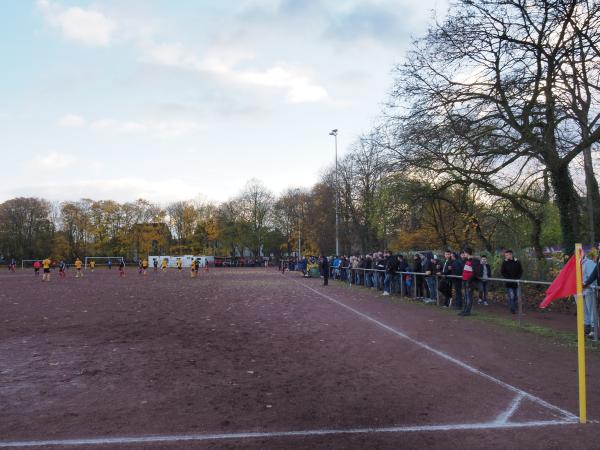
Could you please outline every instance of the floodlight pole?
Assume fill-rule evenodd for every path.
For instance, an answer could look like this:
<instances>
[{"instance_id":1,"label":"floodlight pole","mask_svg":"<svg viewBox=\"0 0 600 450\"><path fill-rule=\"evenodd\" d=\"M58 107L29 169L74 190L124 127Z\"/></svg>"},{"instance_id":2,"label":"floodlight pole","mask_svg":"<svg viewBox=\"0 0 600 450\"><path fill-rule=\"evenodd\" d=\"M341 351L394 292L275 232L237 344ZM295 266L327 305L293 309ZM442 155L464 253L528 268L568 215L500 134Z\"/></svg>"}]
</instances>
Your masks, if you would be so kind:
<instances>
[{"instance_id":1,"label":"floodlight pole","mask_svg":"<svg viewBox=\"0 0 600 450\"><path fill-rule=\"evenodd\" d=\"M335 230L336 252L336 257L339 256L339 206L338 183L338 160L337 156L338 150L337 140L338 130L334 129L328 134L334 136L335 154Z\"/></svg>"},{"instance_id":2,"label":"floodlight pole","mask_svg":"<svg viewBox=\"0 0 600 450\"><path fill-rule=\"evenodd\" d=\"M300 261L301 257L301 231L300 218L298 218L298 262Z\"/></svg>"}]
</instances>

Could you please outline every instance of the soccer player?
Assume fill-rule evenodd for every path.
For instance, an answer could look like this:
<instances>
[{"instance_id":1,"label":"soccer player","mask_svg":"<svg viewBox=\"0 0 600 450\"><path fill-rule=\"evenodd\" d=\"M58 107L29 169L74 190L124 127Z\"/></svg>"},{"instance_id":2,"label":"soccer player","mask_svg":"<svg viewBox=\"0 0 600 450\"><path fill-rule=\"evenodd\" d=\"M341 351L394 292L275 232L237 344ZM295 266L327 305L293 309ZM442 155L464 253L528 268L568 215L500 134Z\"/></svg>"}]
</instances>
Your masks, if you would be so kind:
<instances>
[{"instance_id":1,"label":"soccer player","mask_svg":"<svg viewBox=\"0 0 600 450\"><path fill-rule=\"evenodd\" d=\"M157 272L158 270L158 262L157 258L153 258L153 264L154 272Z\"/></svg>"},{"instance_id":2,"label":"soccer player","mask_svg":"<svg viewBox=\"0 0 600 450\"><path fill-rule=\"evenodd\" d=\"M12 271L14 273L16 270L16 262L15 258L12 258L9 265L9 271Z\"/></svg>"},{"instance_id":3,"label":"soccer player","mask_svg":"<svg viewBox=\"0 0 600 450\"><path fill-rule=\"evenodd\" d=\"M90 264L90 268L91 272L94 272L95 266L95 261L93 260L91 260L89 266Z\"/></svg>"},{"instance_id":4,"label":"soccer player","mask_svg":"<svg viewBox=\"0 0 600 450\"><path fill-rule=\"evenodd\" d=\"M147 259L143 259L142 263L143 275L146 276L147 274L148 265L148 261Z\"/></svg>"},{"instance_id":5,"label":"soccer player","mask_svg":"<svg viewBox=\"0 0 600 450\"><path fill-rule=\"evenodd\" d=\"M192 260L190 268L190 275L192 278L196 277L196 260Z\"/></svg>"},{"instance_id":6,"label":"soccer player","mask_svg":"<svg viewBox=\"0 0 600 450\"><path fill-rule=\"evenodd\" d=\"M40 266L40 261L36 260L37 261L34 261L33 265L35 276L39 276L39 272L41 265Z\"/></svg>"},{"instance_id":7,"label":"soccer player","mask_svg":"<svg viewBox=\"0 0 600 450\"><path fill-rule=\"evenodd\" d=\"M143 264L142 260L139 260L138 263L138 274L141 275L143 274Z\"/></svg>"},{"instance_id":8,"label":"soccer player","mask_svg":"<svg viewBox=\"0 0 600 450\"><path fill-rule=\"evenodd\" d=\"M113 269L112 268L112 262L110 259L107 264L109 270Z\"/></svg>"},{"instance_id":9,"label":"soccer player","mask_svg":"<svg viewBox=\"0 0 600 450\"><path fill-rule=\"evenodd\" d=\"M43 269L43 274L42 281L50 281L50 269L51 261L49 258L45 258L42 263Z\"/></svg>"},{"instance_id":10,"label":"soccer player","mask_svg":"<svg viewBox=\"0 0 600 450\"><path fill-rule=\"evenodd\" d=\"M84 277L83 276L83 274L81 270L82 264L82 263L79 257L77 257L75 262L76 274L76 278Z\"/></svg>"},{"instance_id":11,"label":"soccer player","mask_svg":"<svg viewBox=\"0 0 600 450\"><path fill-rule=\"evenodd\" d=\"M168 261L166 258L162 260L161 267L162 272L166 272Z\"/></svg>"},{"instance_id":12,"label":"soccer player","mask_svg":"<svg viewBox=\"0 0 600 450\"><path fill-rule=\"evenodd\" d=\"M125 276L125 263L123 259L121 259L119 265L119 276L120 278Z\"/></svg>"},{"instance_id":13,"label":"soccer player","mask_svg":"<svg viewBox=\"0 0 600 450\"><path fill-rule=\"evenodd\" d=\"M59 276L62 280L63 279L66 277L66 271L65 273L66 265L65 263L62 259L59 263L58 268L59 266Z\"/></svg>"},{"instance_id":14,"label":"soccer player","mask_svg":"<svg viewBox=\"0 0 600 450\"><path fill-rule=\"evenodd\" d=\"M181 258L178 257L176 261L178 272L181 273L182 269L182 263Z\"/></svg>"}]
</instances>

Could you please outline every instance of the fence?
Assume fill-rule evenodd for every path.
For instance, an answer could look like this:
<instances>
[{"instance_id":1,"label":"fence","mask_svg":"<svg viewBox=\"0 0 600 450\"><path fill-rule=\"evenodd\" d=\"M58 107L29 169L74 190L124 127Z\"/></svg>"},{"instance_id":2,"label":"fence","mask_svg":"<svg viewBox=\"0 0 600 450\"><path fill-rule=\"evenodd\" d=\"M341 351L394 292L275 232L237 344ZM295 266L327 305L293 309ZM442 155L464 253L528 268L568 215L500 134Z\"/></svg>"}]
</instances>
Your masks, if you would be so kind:
<instances>
[{"instance_id":1,"label":"fence","mask_svg":"<svg viewBox=\"0 0 600 450\"><path fill-rule=\"evenodd\" d=\"M456 296L456 288L460 289L461 299L465 298L465 286L461 276L455 275L427 275L423 272L401 271L395 272L390 281L390 294L399 293L401 297L410 296L417 298L424 298L426 302L435 303L440 306L441 294L438 288L442 280L454 279L450 287L450 307ZM330 267L331 278L338 279L353 284L376 288L383 291L385 275L385 270L377 269L353 268L342 268ZM518 279L490 278L478 280L485 282L486 293L488 292L487 283L515 283L517 287L517 319L520 327L523 322L523 288L528 285L535 286L549 286L551 282ZM594 319L594 340L598 341L599 335L598 293L597 291L592 307L595 312ZM418 296L419 290L423 295L423 290L426 286L429 293L428 299L424 295ZM417 277L421 277L421 286L418 286ZM478 293L481 299L482 293L478 285ZM411 280L410 284L405 281ZM427 282L429 278L432 282ZM600 286L595 289L600 290Z\"/></svg>"}]
</instances>

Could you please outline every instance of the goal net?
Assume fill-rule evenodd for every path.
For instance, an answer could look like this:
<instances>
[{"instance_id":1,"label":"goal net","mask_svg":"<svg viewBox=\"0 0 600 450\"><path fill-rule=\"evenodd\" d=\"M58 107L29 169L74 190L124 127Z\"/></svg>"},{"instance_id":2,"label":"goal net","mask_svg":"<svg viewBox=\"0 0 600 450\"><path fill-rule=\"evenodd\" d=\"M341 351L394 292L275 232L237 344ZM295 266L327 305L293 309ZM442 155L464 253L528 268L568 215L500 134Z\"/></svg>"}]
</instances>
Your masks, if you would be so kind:
<instances>
[{"instance_id":1,"label":"goal net","mask_svg":"<svg viewBox=\"0 0 600 450\"><path fill-rule=\"evenodd\" d=\"M109 266L109 261L116 267L118 267L121 261L125 262L124 258L119 256L107 257L109 256L93 256L95 257L86 256L84 259L84 269L88 268L91 261L95 262L96 266Z\"/></svg>"},{"instance_id":2,"label":"goal net","mask_svg":"<svg viewBox=\"0 0 600 450\"><path fill-rule=\"evenodd\" d=\"M38 260L41 264L43 260L39 259L25 259L21 261L21 269L23 270L27 268L33 268L34 263Z\"/></svg>"}]
</instances>

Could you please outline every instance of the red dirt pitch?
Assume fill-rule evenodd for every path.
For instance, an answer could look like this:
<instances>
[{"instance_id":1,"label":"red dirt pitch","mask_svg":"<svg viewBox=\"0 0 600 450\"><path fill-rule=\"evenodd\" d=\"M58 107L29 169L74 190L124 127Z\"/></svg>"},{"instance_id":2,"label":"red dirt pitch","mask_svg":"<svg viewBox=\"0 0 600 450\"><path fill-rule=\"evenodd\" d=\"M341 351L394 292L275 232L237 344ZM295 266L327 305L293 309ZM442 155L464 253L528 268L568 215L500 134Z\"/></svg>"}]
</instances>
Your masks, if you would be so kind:
<instances>
[{"instance_id":1,"label":"red dirt pitch","mask_svg":"<svg viewBox=\"0 0 600 450\"><path fill-rule=\"evenodd\" d=\"M123 280L116 271L100 270L75 280L72 271L66 279L42 283L29 272L0 273L0 448L195 449L223 449L274 448L278 449L521 448L591 449L600 447L600 383L600 359L597 353L588 355L588 414L592 423L578 426L576 351L532 336L456 315L442 309L401 302L372 291L332 282L325 288L318 279L303 279L293 272L284 276L271 269L221 269L202 272L198 279L191 279L187 272L150 273L145 277L130 269Z\"/></svg>"}]
</instances>

